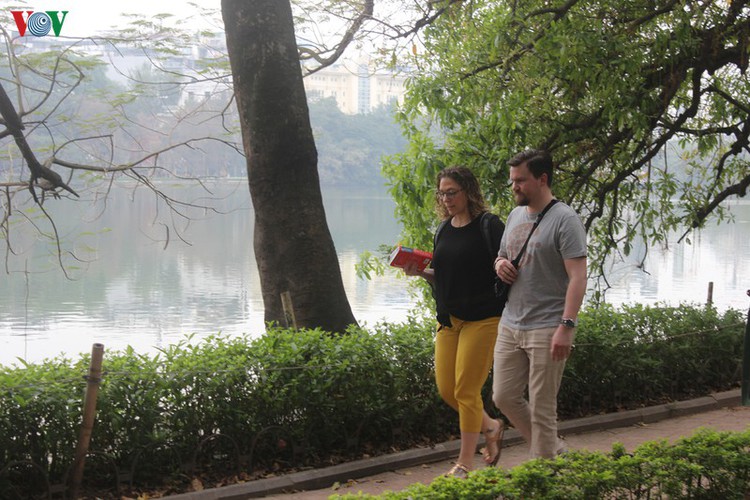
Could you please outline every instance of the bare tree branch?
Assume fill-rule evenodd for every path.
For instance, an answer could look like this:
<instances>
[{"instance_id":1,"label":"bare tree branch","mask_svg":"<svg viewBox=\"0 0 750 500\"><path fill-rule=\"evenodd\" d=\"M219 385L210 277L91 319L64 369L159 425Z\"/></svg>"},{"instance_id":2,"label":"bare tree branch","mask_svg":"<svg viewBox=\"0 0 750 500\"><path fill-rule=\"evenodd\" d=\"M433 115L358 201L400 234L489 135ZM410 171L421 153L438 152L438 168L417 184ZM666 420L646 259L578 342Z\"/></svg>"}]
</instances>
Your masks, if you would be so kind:
<instances>
[{"instance_id":1,"label":"bare tree branch","mask_svg":"<svg viewBox=\"0 0 750 500\"><path fill-rule=\"evenodd\" d=\"M39 184L43 190L53 190L59 188L65 189L77 197L80 196L63 181L61 176L56 172L39 162L23 134L24 126L2 84L0 82L0 112L5 122L9 132L13 135L14 139L26 162L28 167L31 171L31 178L29 184L29 188L35 200L39 203L36 193L34 189L35 184ZM39 182L40 179L47 181L47 183Z\"/></svg>"},{"instance_id":2,"label":"bare tree branch","mask_svg":"<svg viewBox=\"0 0 750 500\"><path fill-rule=\"evenodd\" d=\"M372 18L374 5L374 0L365 0L362 6L362 10L353 20L351 24L347 29L341 40L336 46L332 55L326 58L322 57L317 53L304 47L297 47L301 60L313 58L320 64L318 67L308 70L308 74L312 74L335 63L341 57L363 25L365 21Z\"/></svg>"}]
</instances>

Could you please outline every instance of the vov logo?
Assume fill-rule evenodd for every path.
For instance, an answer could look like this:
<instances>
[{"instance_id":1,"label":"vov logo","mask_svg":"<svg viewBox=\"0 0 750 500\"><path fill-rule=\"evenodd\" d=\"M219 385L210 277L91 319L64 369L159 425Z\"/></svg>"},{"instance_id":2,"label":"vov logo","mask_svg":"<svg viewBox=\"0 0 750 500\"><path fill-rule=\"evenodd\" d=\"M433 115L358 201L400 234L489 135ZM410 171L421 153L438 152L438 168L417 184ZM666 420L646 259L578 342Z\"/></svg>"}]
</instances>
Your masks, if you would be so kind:
<instances>
[{"instance_id":1,"label":"vov logo","mask_svg":"<svg viewBox=\"0 0 750 500\"><path fill-rule=\"evenodd\" d=\"M37 37L42 37L48 34L52 30L55 36L59 36L66 17L69 11L40 11L36 12L30 11L10 11L14 18L20 36L25 36L26 31ZM62 18L58 17L62 12ZM27 15L24 20L24 13Z\"/></svg>"}]
</instances>

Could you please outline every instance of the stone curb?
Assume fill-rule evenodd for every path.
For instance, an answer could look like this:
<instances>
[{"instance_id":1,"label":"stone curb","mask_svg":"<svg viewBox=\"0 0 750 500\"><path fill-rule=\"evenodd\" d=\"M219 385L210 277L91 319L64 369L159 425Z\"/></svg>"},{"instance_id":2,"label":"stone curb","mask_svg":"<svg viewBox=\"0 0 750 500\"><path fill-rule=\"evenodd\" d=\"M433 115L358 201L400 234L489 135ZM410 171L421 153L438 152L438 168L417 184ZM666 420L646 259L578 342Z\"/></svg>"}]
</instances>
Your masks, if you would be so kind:
<instances>
[{"instance_id":1,"label":"stone curb","mask_svg":"<svg viewBox=\"0 0 750 500\"><path fill-rule=\"evenodd\" d=\"M177 500L242 500L297 490L309 490L325 488L338 481L343 482L408 467L445 460L458 455L460 441L452 440L427 448L421 448L349 462L321 469L317 469L289 474L273 478L264 479L196 492L175 495L168 497ZM670 403L628 411L598 415L560 422L559 427L561 434L575 434L628 426L643 423L653 423L661 420L729 407L741 405L741 390L737 389L691 400ZM509 429L506 433L503 441L506 446L521 443L522 437L513 429Z\"/></svg>"}]
</instances>

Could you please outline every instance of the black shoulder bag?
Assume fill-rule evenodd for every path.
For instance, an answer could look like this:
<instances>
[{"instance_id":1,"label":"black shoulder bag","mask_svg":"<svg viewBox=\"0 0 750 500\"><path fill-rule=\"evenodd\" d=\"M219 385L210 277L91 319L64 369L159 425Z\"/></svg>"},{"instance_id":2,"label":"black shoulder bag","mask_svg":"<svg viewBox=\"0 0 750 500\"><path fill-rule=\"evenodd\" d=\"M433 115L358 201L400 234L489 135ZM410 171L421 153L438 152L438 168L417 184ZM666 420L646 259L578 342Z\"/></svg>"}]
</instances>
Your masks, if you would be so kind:
<instances>
[{"instance_id":1,"label":"black shoulder bag","mask_svg":"<svg viewBox=\"0 0 750 500\"><path fill-rule=\"evenodd\" d=\"M517 256L511 261L512 265L517 269L518 269L520 261L526 249L530 239L536 229L540 223L543 217L548 211L558 200L552 199L538 216L532 227L526 240ZM502 315L509 296L511 285L502 281L499 277L495 276L495 294L500 303L500 315Z\"/></svg>"}]
</instances>

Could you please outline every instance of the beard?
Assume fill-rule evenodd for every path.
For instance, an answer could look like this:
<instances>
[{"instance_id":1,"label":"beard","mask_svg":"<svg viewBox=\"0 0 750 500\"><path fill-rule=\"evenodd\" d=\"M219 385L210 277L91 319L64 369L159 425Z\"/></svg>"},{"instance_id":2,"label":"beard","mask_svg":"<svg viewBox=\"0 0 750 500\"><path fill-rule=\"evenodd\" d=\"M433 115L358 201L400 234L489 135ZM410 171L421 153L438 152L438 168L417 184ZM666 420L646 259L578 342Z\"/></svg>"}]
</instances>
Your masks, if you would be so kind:
<instances>
[{"instance_id":1,"label":"beard","mask_svg":"<svg viewBox=\"0 0 750 500\"><path fill-rule=\"evenodd\" d=\"M525 195L521 193L517 193L515 194L514 195L515 201L517 206L528 206L530 202L529 198Z\"/></svg>"}]
</instances>

